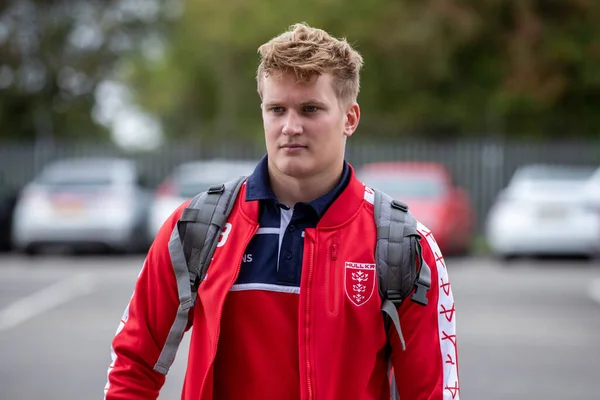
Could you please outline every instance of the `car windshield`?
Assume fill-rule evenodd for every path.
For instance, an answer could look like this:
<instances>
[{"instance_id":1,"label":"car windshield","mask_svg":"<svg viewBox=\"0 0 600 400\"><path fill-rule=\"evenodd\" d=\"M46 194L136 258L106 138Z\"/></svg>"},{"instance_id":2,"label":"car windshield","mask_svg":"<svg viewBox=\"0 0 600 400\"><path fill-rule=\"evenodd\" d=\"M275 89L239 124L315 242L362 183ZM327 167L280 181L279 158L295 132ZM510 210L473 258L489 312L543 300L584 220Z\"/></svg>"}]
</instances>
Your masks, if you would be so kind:
<instances>
[{"instance_id":1,"label":"car windshield","mask_svg":"<svg viewBox=\"0 0 600 400\"><path fill-rule=\"evenodd\" d=\"M361 176L361 180L368 186L382 191L394 198L410 198L435 199L444 195L444 185L440 180L434 177L423 175L424 176L412 175L387 175L385 176L373 174Z\"/></svg>"},{"instance_id":2,"label":"car windshield","mask_svg":"<svg viewBox=\"0 0 600 400\"><path fill-rule=\"evenodd\" d=\"M242 176L247 176L251 174L255 167L255 163L251 162L245 163L229 163L225 161L214 161L216 162L182 164L175 174L175 180L179 196L186 198L192 197L214 185L223 183L229 180Z\"/></svg>"},{"instance_id":3,"label":"car windshield","mask_svg":"<svg viewBox=\"0 0 600 400\"><path fill-rule=\"evenodd\" d=\"M533 185L537 186L569 184L580 184L589 179L594 172L594 168L578 167L564 167L537 166L533 167L526 167L516 172L511 183L514 185Z\"/></svg>"},{"instance_id":4,"label":"car windshield","mask_svg":"<svg viewBox=\"0 0 600 400\"><path fill-rule=\"evenodd\" d=\"M37 183L41 185L57 189L80 189L104 187L112 185L113 181L107 176L81 175L48 175L40 178Z\"/></svg>"},{"instance_id":5,"label":"car windshield","mask_svg":"<svg viewBox=\"0 0 600 400\"><path fill-rule=\"evenodd\" d=\"M178 195L185 198L191 198L200 193L208 189L210 186L222 183L224 182L216 181L180 181L178 187Z\"/></svg>"},{"instance_id":6,"label":"car windshield","mask_svg":"<svg viewBox=\"0 0 600 400\"><path fill-rule=\"evenodd\" d=\"M86 168L81 166L70 168L56 168L48 170L42 173L36 181L37 184L47 187L59 190L93 189L112 185L114 181L109 171L96 168Z\"/></svg>"}]
</instances>

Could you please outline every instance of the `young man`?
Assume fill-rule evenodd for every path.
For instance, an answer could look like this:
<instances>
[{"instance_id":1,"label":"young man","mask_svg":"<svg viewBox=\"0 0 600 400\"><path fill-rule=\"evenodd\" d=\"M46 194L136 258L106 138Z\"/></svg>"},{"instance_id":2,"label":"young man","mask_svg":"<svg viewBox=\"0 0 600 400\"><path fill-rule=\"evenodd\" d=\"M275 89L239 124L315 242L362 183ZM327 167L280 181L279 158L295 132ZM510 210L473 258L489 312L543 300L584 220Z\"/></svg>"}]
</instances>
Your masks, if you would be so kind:
<instances>
[{"instance_id":1,"label":"young man","mask_svg":"<svg viewBox=\"0 0 600 400\"><path fill-rule=\"evenodd\" d=\"M355 294L345 281L352 268L375 265L376 234L372 191L356 178L352 168L344 159L345 143L358 127L360 110L357 99L362 58L345 40L337 40L321 30L299 24L260 47L261 61L257 75L267 153L241 189L213 257L205 280L199 285L197 301L189 314L189 326L193 327L182 399L342 399L381 400L390 398L386 353L386 334L375 279L372 275L365 290ZM148 254L129 305L113 342L113 358L105 391L107 400L156 399L165 378L154 369L172 325L180 302L168 247L170 238L186 202L165 222ZM418 225L424 259L431 268L431 285L426 306L407 300L398 308L407 350L402 350L398 335L390 335L392 351L391 359L401 400L442 400L459 398L453 299L444 262L431 233L422 224Z\"/></svg>"}]
</instances>

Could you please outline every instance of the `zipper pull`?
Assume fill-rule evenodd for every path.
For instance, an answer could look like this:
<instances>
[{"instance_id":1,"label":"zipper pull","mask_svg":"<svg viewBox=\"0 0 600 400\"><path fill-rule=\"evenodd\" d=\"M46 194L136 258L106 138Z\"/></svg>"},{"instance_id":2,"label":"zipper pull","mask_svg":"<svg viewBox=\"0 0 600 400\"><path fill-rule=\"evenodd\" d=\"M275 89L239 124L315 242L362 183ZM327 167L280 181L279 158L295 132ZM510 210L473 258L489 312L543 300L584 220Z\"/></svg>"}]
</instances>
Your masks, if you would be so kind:
<instances>
[{"instance_id":1,"label":"zipper pull","mask_svg":"<svg viewBox=\"0 0 600 400\"><path fill-rule=\"evenodd\" d=\"M337 243L333 243L331 246L331 257L333 261L336 261L338 257L337 250Z\"/></svg>"}]
</instances>

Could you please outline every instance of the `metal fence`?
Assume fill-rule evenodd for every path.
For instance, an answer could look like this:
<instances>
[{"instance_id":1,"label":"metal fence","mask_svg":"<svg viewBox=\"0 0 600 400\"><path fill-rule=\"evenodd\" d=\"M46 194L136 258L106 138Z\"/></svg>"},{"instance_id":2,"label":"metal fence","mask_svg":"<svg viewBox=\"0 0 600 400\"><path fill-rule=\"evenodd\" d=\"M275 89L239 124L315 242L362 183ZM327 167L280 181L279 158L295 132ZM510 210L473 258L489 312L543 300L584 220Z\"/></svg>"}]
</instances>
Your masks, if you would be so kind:
<instances>
[{"instance_id":1,"label":"metal fence","mask_svg":"<svg viewBox=\"0 0 600 400\"><path fill-rule=\"evenodd\" d=\"M381 161L436 161L448 166L458 184L466 189L476 210L479 231L481 231L485 217L497 194L506 184L518 166L534 163L600 166L600 142L510 142L474 140L441 142L411 142L407 141L361 144L349 141L345 158L355 167L368 162ZM34 143L0 142L0 184L19 187L34 177L48 162L67 157L93 157L116 156L136 158L150 185L155 186L168 175L174 166L181 162L203 159L221 158L258 160L265 152L264 145L227 143L205 147L186 142L171 142L154 151L129 153L111 144L102 144L86 142L60 143Z\"/></svg>"}]
</instances>

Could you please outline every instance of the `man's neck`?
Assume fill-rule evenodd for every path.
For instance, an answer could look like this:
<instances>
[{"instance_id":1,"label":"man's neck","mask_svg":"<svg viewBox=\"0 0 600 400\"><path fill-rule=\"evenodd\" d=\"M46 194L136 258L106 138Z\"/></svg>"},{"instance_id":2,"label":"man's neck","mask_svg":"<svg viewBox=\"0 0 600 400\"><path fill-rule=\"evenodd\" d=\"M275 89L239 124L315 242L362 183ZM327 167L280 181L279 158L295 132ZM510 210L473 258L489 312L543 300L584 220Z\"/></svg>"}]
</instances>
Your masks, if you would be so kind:
<instances>
[{"instance_id":1,"label":"man's neck","mask_svg":"<svg viewBox=\"0 0 600 400\"><path fill-rule=\"evenodd\" d=\"M271 188L279 202L292 208L297 202L309 202L324 195L334 189L340 181L343 171L343 163L334 169L331 167L330 171L324 171L324 173L304 178L296 178L285 175L277 171L269 171Z\"/></svg>"}]
</instances>

